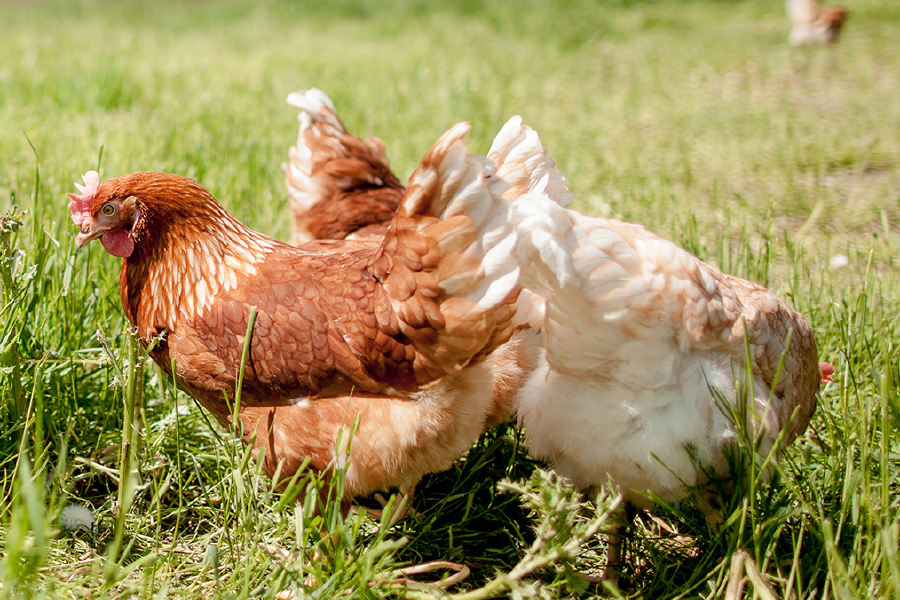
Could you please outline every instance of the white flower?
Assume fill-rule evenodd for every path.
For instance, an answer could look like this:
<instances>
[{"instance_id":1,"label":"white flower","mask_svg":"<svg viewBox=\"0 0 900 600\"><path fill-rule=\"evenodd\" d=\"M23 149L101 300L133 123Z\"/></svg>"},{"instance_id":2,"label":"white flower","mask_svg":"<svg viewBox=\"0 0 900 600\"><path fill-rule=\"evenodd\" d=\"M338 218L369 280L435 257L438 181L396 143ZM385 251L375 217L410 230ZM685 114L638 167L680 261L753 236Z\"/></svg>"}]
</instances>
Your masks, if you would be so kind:
<instances>
[{"instance_id":1,"label":"white flower","mask_svg":"<svg viewBox=\"0 0 900 600\"><path fill-rule=\"evenodd\" d=\"M90 509L81 505L69 504L60 512L60 521L64 528L70 531L85 530L89 532L93 531L96 520Z\"/></svg>"}]
</instances>

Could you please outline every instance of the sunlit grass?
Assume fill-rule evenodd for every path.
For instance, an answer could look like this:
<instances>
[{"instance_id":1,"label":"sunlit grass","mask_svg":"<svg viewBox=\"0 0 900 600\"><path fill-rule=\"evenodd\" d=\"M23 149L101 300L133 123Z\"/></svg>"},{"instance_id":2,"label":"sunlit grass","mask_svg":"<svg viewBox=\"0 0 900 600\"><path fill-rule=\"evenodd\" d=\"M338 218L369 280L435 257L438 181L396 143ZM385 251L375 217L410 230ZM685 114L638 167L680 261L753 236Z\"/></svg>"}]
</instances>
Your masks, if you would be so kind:
<instances>
[{"instance_id":1,"label":"sunlit grass","mask_svg":"<svg viewBox=\"0 0 900 600\"><path fill-rule=\"evenodd\" d=\"M537 129L570 183L579 210L640 222L729 272L764 282L813 322L822 357L838 367L838 383L827 388L808 434L786 450L774 481L725 498L726 526L712 530L693 501L659 508L655 513L675 534L644 518L629 545L631 592L646 597L729 597L737 571L749 574L743 590L799 598L900 597L900 452L898 243L900 227L900 6L887 0L854 0L845 36L833 47L790 48L781 1L443 3L403 1L157 3L36 1L0 2L0 187L0 282L0 530L1 597L266 597L316 581L319 597L396 595L389 576L400 565L442 558L469 564L475 591L515 569L535 540L529 526L546 517L523 510L517 495L496 490L500 478L529 479L534 468L514 442L514 429L489 432L451 472L425 478L415 497L416 516L383 533L363 518L341 523L332 510L316 518L271 489L248 454L148 363L138 424L143 423L135 487L120 497L124 385L132 368L118 291L118 261L97 248L75 253L65 194L84 171L100 166L104 178L138 170L164 170L196 178L244 223L283 240L288 234L287 204L279 167L296 135L296 114L283 100L291 90L316 86L330 94L350 130L383 138L397 174L408 177L429 145L455 121L471 120L470 148L483 152L503 122L516 113ZM582 589L563 565L531 573L550 597L564 597ZM88 505L99 519L96 531L61 531L57 514L67 502ZM587 542L577 567L590 573L602 568L604 544ZM836 254L846 255L848 267L830 267ZM564 493L543 479L548 495Z\"/></svg>"}]
</instances>

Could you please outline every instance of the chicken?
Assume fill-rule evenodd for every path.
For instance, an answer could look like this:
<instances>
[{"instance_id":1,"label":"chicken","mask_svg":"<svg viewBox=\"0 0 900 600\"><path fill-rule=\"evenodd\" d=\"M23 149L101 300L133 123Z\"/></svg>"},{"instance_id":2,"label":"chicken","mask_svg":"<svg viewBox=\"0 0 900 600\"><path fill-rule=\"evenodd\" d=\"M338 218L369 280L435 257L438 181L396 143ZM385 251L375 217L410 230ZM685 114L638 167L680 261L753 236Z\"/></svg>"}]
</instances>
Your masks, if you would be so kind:
<instances>
[{"instance_id":1,"label":"chicken","mask_svg":"<svg viewBox=\"0 0 900 600\"><path fill-rule=\"evenodd\" d=\"M465 154L466 124L459 124L442 136L421 162L386 234L376 243L358 242L326 252L297 249L250 230L231 217L202 186L186 178L162 173L133 173L101 183L97 172L86 173L80 195L70 194L72 219L81 228L75 240L79 248L98 238L109 253L123 258L119 287L124 311L153 360L168 372L174 360L177 382L224 426L233 426L257 455L264 451L263 470L283 483L309 458L310 467L327 475L347 465L342 502L346 510L352 497L395 486L409 487L426 473L447 469L479 437L495 401L509 403L526 370L517 362L525 336L510 339L519 270L512 255L515 239L502 193L507 185L489 160ZM259 307L253 328L236 423L231 420L236 378L252 307ZM351 426L358 417L358 425L348 452Z\"/></svg>"},{"instance_id":2,"label":"chicken","mask_svg":"<svg viewBox=\"0 0 900 600\"><path fill-rule=\"evenodd\" d=\"M379 240L394 213L387 211L391 199L400 197L404 188L391 173L381 140L369 136L368 143L347 132L329 97L320 90L313 88L292 93L287 98L288 104L301 109L297 119L301 122L296 145L289 149L289 162L281 165L290 200L294 226L292 240L303 248L324 251L350 243L332 241L331 237L349 239L360 247ZM509 199L532 190L547 194L556 202L564 205L571 201L563 176L555 168L536 132L523 124L521 117L510 118L497 135L487 155L497 166L497 174L511 186L503 193ZM536 352L537 336L522 331L512 342L518 350L508 355L518 366L499 369L502 373L519 372L516 382L523 377L521 366L533 365ZM513 407L510 377L498 379L497 401L489 415L487 426L491 427L511 419ZM543 301L525 289L520 295L515 324L526 327L530 319L533 329L539 329Z\"/></svg>"},{"instance_id":3,"label":"chicken","mask_svg":"<svg viewBox=\"0 0 900 600\"><path fill-rule=\"evenodd\" d=\"M405 187L391 171L382 140L371 136L364 140L347 132L329 97L318 88L291 93L287 99L289 104L300 109L298 117L300 124L296 145L289 149L289 162L281 165L287 188L293 217L291 243L297 245L316 239L340 239L348 237L383 236L403 196Z\"/></svg>"},{"instance_id":4,"label":"chicken","mask_svg":"<svg viewBox=\"0 0 900 600\"><path fill-rule=\"evenodd\" d=\"M572 480L579 489L590 490L613 482L633 507L649 508L648 493L670 501L685 497L687 487L704 483L704 472L727 473L726 447L737 439L737 428L728 411L720 409L721 398L740 415L740 385L753 383L747 424L763 433L762 453L767 453L781 434L786 445L805 429L815 409L820 379L833 373L833 366L819 363L812 327L802 316L761 285L723 273L640 226L609 219L587 217L529 193L513 201L512 218L517 227L517 257L522 269L521 286L540 295L546 302L539 365L519 393L517 412L533 456L551 461L556 471ZM616 568L620 560L620 538L612 532L608 565ZM752 382L746 382L745 338L749 345ZM614 570L607 568L606 578L615 579Z\"/></svg>"},{"instance_id":5,"label":"chicken","mask_svg":"<svg viewBox=\"0 0 900 600\"><path fill-rule=\"evenodd\" d=\"M832 42L836 40L847 17L847 12L842 6L819 6L817 0L786 0L786 8L792 24L789 40L792 45L799 45L809 43L821 43Z\"/></svg>"},{"instance_id":6,"label":"chicken","mask_svg":"<svg viewBox=\"0 0 900 600\"><path fill-rule=\"evenodd\" d=\"M368 144L346 132L328 96L319 89L290 93L288 103L301 109L299 117L301 124L296 146L289 148L290 163L281 165L291 202L294 229L292 240L302 240L300 248L326 251L351 244L361 247L378 242L389 222L385 200L400 195L403 188L390 173L381 141L370 137ZM514 323L518 328L512 339L497 350L484 365L486 376L485 384L493 388L493 399L484 424L485 430L512 419L515 395L536 364L543 300L526 290L521 292ZM533 129L523 125L521 117L512 117L495 138L487 157L497 165L497 175L510 184L503 197L509 199L531 190L550 194L554 201L564 204L572 200L563 180ZM400 488L404 501L397 519L409 505L415 481ZM328 235L343 236L351 240L320 239ZM529 329L529 321L537 324ZM389 185L376 187L384 181Z\"/></svg>"}]
</instances>

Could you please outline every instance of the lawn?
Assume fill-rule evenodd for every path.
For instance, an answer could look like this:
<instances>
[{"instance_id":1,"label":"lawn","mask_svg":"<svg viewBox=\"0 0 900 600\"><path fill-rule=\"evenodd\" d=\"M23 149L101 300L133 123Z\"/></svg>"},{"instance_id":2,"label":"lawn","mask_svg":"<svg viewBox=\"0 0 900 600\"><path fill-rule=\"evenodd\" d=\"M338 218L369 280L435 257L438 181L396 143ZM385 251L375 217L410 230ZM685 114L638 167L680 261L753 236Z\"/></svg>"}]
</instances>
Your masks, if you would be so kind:
<instances>
[{"instance_id":1,"label":"lawn","mask_svg":"<svg viewBox=\"0 0 900 600\"><path fill-rule=\"evenodd\" d=\"M488 432L450 472L426 477L413 500L416 514L389 529L358 515L343 523L334 509L317 516L272 489L253 459L152 365L133 353L118 293L119 261L97 247L76 252L65 193L98 163L104 179L137 170L161 170L195 178L243 223L282 240L289 238L287 197L279 168L296 136L296 112L284 102L288 92L316 86L329 93L350 131L383 138L395 172L406 180L432 142L457 121L471 121L470 150L484 153L503 122L516 113L539 132L584 212L639 222L727 272L765 283L813 322L822 358L838 367L807 433L782 454L771 482L753 478L754 456L738 453L739 475L723 486L723 524L711 528L693 501L663 505L639 519L628 543L628 571L621 594L647 598L900 598L900 34L900 5L892 0L852 0L845 35L833 46L791 48L782 0L428 2L424 0L240 1L0 0L0 285L0 598L274 597L285 589L320 597L431 597L423 587L396 583L403 566L442 558L467 564L472 574L447 592L470 598L506 595L552 598L617 592L584 585L574 571L596 572L604 564L605 540L590 533L606 519L609 498L580 498L523 455L515 426ZM87 505L98 520L94 529L72 533L60 525L59 513L66 504ZM137 423L135 479L128 478L127 426Z\"/></svg>"}]
</instances>

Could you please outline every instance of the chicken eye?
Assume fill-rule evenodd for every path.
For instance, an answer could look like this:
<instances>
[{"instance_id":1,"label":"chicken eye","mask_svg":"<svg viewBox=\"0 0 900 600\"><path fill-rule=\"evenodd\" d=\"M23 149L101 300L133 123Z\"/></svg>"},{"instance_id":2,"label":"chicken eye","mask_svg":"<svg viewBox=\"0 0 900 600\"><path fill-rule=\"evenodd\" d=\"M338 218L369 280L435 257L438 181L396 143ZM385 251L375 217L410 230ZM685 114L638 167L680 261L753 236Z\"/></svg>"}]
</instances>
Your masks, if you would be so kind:
<instances>
[{"instance_id":1,"label":"chicken eye","mask_svg":"<svg viewBox=\"0 0 900 600\"><path fill-rule=\"evenodd\" d=\"M112 216L116 214L117 210L116 206L111 203L106 203L101 207L100 211L102 215L107 216Z\"/></svg>"}]
</instances>

